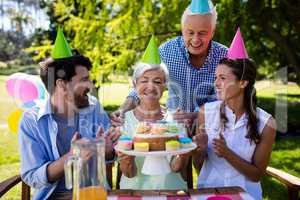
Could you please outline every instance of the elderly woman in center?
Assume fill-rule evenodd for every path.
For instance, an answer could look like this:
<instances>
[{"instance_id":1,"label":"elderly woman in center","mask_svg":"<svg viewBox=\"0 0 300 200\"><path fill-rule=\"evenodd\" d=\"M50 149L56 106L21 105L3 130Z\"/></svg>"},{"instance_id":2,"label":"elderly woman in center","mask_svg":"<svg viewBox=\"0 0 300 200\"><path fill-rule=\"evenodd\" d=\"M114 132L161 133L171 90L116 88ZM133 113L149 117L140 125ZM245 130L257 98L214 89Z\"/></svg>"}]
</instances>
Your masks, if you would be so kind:
<instances>
[{"instance_id":1,"label":"elderly woman in center","mask_svg":"<svg viewBox=\"0 0 300 200\"><path fill-rule=\"evenodd\" d=\"M166 87L168 80L168 72L164 64L153 64L150 57L150 60L144 59L140 63L136 64L133 76L133 85L138 94L140 101L138 106L134 109L126 112L124 118L124 123L121 128L122 134L131 137L133 136L139 123L144 121L151 122L155 122L163 119L165 110L162 107L159 102ZM181 157L168 157L172 171L173 172L163 175L146 175L141 172L145 157L136 157L123 154L119 152L118 155L120 158L120 167L122 174L120 185L120 189L138 189L142 190L165 189L187 189L186 183L181 177L180 173L175 173L181 170L176 164L180 162ZM151 45L151 40L143 57L147 57L147 51ZM155 61L160 61L159 55L157 50L156 54L158 59Z\"/></svg>"}]
</instances>

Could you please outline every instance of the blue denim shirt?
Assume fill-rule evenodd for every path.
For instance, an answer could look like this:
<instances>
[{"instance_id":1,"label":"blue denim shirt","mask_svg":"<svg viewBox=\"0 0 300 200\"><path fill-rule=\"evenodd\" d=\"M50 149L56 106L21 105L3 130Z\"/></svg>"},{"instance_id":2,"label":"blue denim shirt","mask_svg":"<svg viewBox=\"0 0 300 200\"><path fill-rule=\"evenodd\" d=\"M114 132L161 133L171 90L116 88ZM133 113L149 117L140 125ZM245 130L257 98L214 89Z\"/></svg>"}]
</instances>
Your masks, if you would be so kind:
<instances>
[{"instance_id":1,"label":"blue denim shirt","mask_svg":"<svg viewBox=\"0 0 300 200\"><path fill-rule=\"evenodd\" d=\"M33 200L47 199L55 189L58 182L53 183L49 183L47 176L47 166L52 162L60 158L56 142L58 131L57 124L53 118L50 101L50 98L32 109L23 113L18 132L18 138L20 147L21 161L21 176L22 180L35 189ZM108 116L95 97L90 96L89 99L90 105L86 108L79 110L79 125L78 130L82 137L94 138L99 125L103 127L106 132L110 125Z\"/></svg>"}]
</instances>

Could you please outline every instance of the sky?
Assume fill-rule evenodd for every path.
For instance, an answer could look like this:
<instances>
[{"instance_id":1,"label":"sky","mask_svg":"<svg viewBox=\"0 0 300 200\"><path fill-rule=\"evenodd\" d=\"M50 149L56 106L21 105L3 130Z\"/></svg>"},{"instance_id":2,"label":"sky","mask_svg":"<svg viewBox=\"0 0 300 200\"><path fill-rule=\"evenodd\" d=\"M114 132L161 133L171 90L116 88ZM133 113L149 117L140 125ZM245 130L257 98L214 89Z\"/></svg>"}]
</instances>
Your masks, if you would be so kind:
<instances>
[{"instance_id":1,"label":"sky","mask_svg":"<svg viewBox=\"0 0 300 200\"><path fill-rule=\"evenodd\" d=\"M31 24L26 26L24 29L26 35L33 33L35 28L39 28L48 29L49 27L49 22L50 24L48 17L45 12L45 11L41 9L37 9L33 6L31 7L26 9L26 11L31 18L32 18L32 22ZM11 25L10 20L8 14L4 14L10 9L8 8L13 8L17 9L18 8L17 3L11 0L0 0L0 3L2 3L4 8L4 13L1 12L0 15L0 27L3 27L5 31L11 29ZM23 10L26 7L22 6L21 6Z\"/></svg>"}]
</instances>

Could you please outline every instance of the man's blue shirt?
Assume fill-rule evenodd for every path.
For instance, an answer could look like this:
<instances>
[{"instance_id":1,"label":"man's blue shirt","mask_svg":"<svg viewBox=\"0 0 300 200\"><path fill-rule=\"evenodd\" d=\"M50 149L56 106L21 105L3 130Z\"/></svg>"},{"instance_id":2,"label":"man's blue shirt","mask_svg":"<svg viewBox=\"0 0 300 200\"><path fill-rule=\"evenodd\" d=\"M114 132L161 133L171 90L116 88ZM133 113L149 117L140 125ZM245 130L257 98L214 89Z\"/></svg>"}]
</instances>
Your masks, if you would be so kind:
<instances>
[{"instance_id":1,"label":"man's blue shirt","mask_svg":"<svg viewBox=\"0 0 300 200\"><path fill-rule=\"evenodd\" d=\"M167 103L167 107L171 109L180 108L188 112L195 112L200 106L206 102L212 101L216 99L214 87L215 71L219 61L227 55L227 47L211 40L211 42L208 54L203 65L195 67L190 63L188 49L185 47L183 37L179 36L161 45L159 49L160 56L162 60L166 65L169 71L170 81L168 86L169 92ZM137 98L137 93L134 91L128 95Z\"/></svg>"},{"instance_id":2,"label":"man's blue shirt","mask_svg":"<svg viewBox=\"0 0 300 200\"><path fill-rule=\"evenodd\" d=\"M50 99L41 103L37 106L23 114L19 128L18 136L20 148L21 160L21 174L22 180L35 189L35 193L33 199L47 199L55 189L58 182L53 183L49 183L47 176L47 166L52 162L60 158L59 152L57 146L57 141L58 127L56 122L53 118L53 113L51 108ZM78 131L82 137L95 138L98 126L102 126L106 132L110 125L108 116L95 97L89 96L89 105L87 108L81 109L78 113L79 120Z\"/></svg>"}]
</instances>

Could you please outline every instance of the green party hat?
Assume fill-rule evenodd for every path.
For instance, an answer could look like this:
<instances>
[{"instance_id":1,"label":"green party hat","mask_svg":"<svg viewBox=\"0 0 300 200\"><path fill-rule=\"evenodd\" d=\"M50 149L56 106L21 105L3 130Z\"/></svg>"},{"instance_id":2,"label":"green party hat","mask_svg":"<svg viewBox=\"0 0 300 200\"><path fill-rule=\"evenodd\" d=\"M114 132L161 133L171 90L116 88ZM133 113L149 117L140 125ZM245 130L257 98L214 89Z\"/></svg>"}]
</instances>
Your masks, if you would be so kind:
<instances>
[{"instance_id":1,"label":"green party hat","mask_svg":"<svg viewBox=\"0 0 300 200\"><path fill-rule=\"evenodd\" d=\"M151 64L161 64L161 61L157 45L155 40L155 36L153 34L150 40L143 56L141 60L141 62Z\"/></svg>"},{"instance_id":2,"label":"green party hat","mask_svg":"<svg viewBox=\"0 0 300 200\"><path fill-rule=\"evenodd\" d=\"M52 51L51 56L53 59L57 59L71 57L72 55L72 51L67 41L64 36L63 31L59 27L57 34L53 50Z\"/></svg>"}]
</instances>

